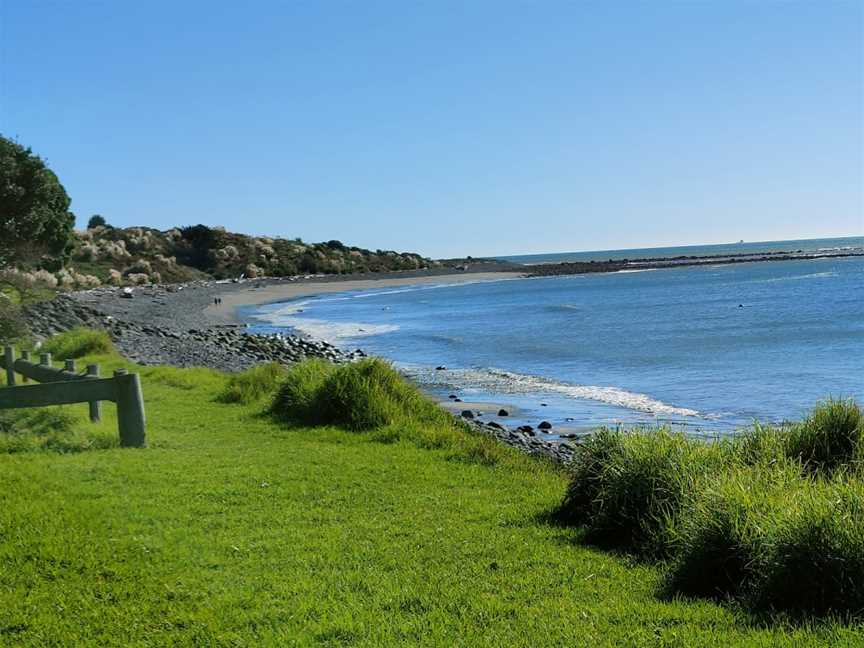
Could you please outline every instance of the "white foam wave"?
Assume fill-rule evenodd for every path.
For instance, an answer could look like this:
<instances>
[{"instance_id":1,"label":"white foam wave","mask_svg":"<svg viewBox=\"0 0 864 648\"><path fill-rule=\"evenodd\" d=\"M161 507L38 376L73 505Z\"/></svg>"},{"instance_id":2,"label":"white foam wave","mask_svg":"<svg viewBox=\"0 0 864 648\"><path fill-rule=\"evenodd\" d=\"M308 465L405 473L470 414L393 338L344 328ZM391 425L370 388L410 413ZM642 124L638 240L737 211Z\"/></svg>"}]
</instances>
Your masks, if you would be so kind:
<instances>
[{"instance_id":1,"label":"white foam wave","mask_svg":"<svg viewBox=\"0 0 864 648\"><path fill-rule=\"evenodd\" d=\"M261 312L254 315L254 319L276 326L292 328L313 338L323 340L337 345L353 338L377 335L398 330L398 325L382 324L372 324L356 322L337 322L297 316L310 301L301 301L288 304L277 310L269 312Z\"/></svg>"},{"instance_id":2,"label":"white foam wave","mask_svg":"<svg viewBox=\"0 0 864 648\"><path fill-rule=\"evenodd\" d=\"M628 391L617 387L572 384L536 376L517 373L495 368L484 369L457 369L437 371L427 377L436 381L442 379L490 393L529 394L537 393L558 394L575 399L590 400L655 415L678 417L699 417L700 413L694 409L679 407L662 402L647 395ZM423 370L408 371L416 377L422 379Z\"/></svg>"},{"instance_id":3,"label":"white foam wave","mask_svg":"<svg viewBox=\"0 0 864 648\"><path fill-rule=\"evenodd\" d=\"M755 283L769 283L801 280L836 277L839 273L828 271L813 273L801 275L797 275L756 280L752 281Z\"/></svg>"}]
</instances>

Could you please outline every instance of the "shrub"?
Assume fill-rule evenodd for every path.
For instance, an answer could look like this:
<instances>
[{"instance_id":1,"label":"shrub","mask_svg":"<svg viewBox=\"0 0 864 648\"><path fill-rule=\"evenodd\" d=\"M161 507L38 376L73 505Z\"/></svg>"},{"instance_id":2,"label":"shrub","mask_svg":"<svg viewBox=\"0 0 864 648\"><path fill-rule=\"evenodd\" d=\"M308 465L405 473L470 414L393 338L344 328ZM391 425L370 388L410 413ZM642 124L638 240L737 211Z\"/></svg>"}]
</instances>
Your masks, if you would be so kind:
<instances>
[{"instance_id":1,"label":"shrub","mask_svg":"<svg viewBox=\"0 0 864 648\"><path fill-rule=\"evenodd\" d=\"M285 377L287 370L284 366L277 363L268 363L253 367L243 372L231 375L224 388L216 398L220 401L226 403L234 403L249 404L258 401L264 397L273 394L279 387L280 383Z\"/></svg>"},{"instance_id":2,"label":"shrub","mask_svg":"<svg viewBox=\"0 0 864 648\"><path fill-rule=\"evenodd\" d=\"M21 311L20 306L12 302L9 298L0 293L0 345L10 344L26 338L29 332L26 321Z\"/></svg>"},{"instance_id":3,"label":"shrub","mask_svg":"<svg viewBox=\"0 0 864 648\"><path fill-rule=\"evenodd\" d=\"M88 230L93 229L99 227L106 227L107 223L104 217L98 214L95 214L88 219L87 228Z\"/></svg>"},{"instance_id":4,"label":"shrub","mask_svg":"<svg viewBox=\"0 0 864 648\"><path fill-rule=\"evenodd\" d=\"M111 340L107 332L88 329L79 327L59 334L48 339L43 345L41 350L52 354L55 359L62 360L70 358L78 358L89 355L97 355L110 353L114 350Z\"/></svg>"},{"instance_id":5,"label":"shrub","mask_svg":"<svg viewBox=\"0 0 864 648\"><path fill-rule=\"evenodd\" d=\"M816 481L780 499L783 507L783 516L777 524L771 526L761 570L763 575L757 580L750 603L756 609L762 611L781 610L793 615L812 616L840 615L858 619L864 617L864 485L859 479Z\"/></svg>"},{"instance_id":6,"label":"shrub","mask_svg":"<svg viewBox=\"0 0 864 648\"><path fill-rule=\"evenodd\" d=\"M564 500L554 513L555 517L565 523L585 525L588 532L587 540L603 545L624 548L644 556L659 556L668 553L669 534L678 513L688 495L694 492L707 477L715 475L731 456L725 444L707 444L661 428L654 431L623 432L606 430L591 437L579 449L574 458L571 481Z\"/></svg>"},{"instance_id":7,"label":"shrub","mask_svg":"<svg viewBox=\"0 0 864 648\"><path fill-rule=\"evenodd\" d=\"M792 428L787 439L787 451L791 457L799 458L810 472L832 472L853 462L862 450L862 437L864 437L864 417L858 405L852 399L842 400L830 398L816 406L806 420Z\"/></svg>"}]
</instances>

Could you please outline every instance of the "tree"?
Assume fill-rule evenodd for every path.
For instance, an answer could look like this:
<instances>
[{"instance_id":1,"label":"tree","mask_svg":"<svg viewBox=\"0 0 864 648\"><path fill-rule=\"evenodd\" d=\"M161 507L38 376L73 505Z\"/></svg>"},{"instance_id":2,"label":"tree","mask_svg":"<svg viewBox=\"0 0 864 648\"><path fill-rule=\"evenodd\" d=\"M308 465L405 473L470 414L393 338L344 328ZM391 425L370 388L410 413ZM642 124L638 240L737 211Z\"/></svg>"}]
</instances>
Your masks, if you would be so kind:
<instances>
[{"instance_id":1,"label":"tree","mask_svg":"<svg viewBox=\"0 0 864 648\"><path fill-rule=\"evenodd\" d=\"M206 270L212 266L212 260L210 254L211 249L215 247L217 240L216 233L210 228L202 224L185 227L181 228L181 236L188 246L187 251L182 252L180 256L182 261L200 270Z\"/></svg>"},{"instance_id":2,"label":"tree","mask_svg":"<svg viewBox=\"0 0 864 648\"><path fill-rule=\"evenodd\" d=\"M70 199L57 177L45 164L43 160L16 142L0 136L0 266L20 262L38 262L42 256L54 257L62 263L71 251L74 222L74 215L69 211Z\"/></svg>"},{"instance_id":3,"label":"tree","mask_svg":"<svg viewBox=\"0 0 864 648\"><path fill-rule=\"evenodd\" d=\"M104 217L98 214L94 214L89 220L87 225L87 229L93 229L97 227L106 227L107 223Z\"/></svg>"}]
</instances>

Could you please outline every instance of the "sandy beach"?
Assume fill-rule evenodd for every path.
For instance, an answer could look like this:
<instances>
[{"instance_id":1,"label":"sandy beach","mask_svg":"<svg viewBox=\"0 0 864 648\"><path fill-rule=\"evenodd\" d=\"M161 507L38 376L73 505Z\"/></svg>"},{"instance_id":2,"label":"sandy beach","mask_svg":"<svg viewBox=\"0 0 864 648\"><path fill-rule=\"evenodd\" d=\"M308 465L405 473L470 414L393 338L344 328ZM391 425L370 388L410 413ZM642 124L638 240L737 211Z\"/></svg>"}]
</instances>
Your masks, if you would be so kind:
<instances>
[{"instance_id":1,"label":"sandy beach","mask_svg":"<svg viewBox=\"0 0 864 648\"><path fill-rule=\"evenodd\" d=\"M273 280L249 281L243 284L238 288L237 284L224 284L226 290L215 292L222 300L220 305L210 304L204 309L204 316L212 322L218 324L238 323L235 310L241 306L258 305L290 300L319 294L383 288L398 286L471 283L517 279L523 277L524 273L514 272L464 272L451 274L410 276L391 276L383 275L360 279L341 279L337 277L295 281L284 280L273 283Z\"/></svg>"}]
</instances>

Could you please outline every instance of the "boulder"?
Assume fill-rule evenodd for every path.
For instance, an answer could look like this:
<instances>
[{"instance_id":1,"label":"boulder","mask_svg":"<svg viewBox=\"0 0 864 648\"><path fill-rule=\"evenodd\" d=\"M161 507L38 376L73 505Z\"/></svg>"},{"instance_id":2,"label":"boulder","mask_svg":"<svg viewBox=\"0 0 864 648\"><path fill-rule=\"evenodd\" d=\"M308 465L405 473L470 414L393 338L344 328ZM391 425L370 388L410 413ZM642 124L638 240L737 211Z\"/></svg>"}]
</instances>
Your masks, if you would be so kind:
<instances>
[{"instance_id":1,"label":"boulder","mask_svg":"<svg viewBox=\"0 0 864 648\"><path fill-rule=\"evenodd\" d=\"M543 421L538 425L538 429L543 430L548 430L552 428L552 424L547 421Z\"/></svg>"},{"instance_id":2,"label":"boulder","mask_svg":"<svg viewBox=\"0 0 864 648\"><path fill-rule=\"evenodd\" d=\"M462 417L468 419L474 419L474 413L470 410L464 410L460 413Z\"/></svg>"},{"instance_id":3,"label":"boulder","mask_svg":"<svg viewBox=\"0 0 864 648\"><path fill-rule=\"evenodd\" d=\"M498 412L498 416L504 417L509 416L509 412L505 409L500 409Z\"/></svg>"}]
</instances>

